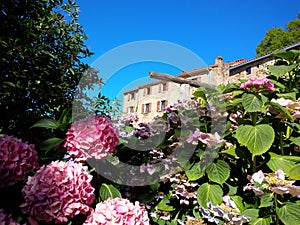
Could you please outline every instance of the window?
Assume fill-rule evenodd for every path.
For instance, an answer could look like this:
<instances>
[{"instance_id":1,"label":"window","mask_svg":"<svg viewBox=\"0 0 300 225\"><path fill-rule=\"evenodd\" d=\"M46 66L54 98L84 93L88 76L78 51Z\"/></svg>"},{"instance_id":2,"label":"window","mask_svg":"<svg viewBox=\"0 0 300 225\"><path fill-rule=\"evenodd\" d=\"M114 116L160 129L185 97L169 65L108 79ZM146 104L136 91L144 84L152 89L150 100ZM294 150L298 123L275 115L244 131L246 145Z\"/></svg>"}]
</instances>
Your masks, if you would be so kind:
<instances>
[{"instance_id":1,"label":"window","mask_svg":"<svg viewBox=\"0 0 300 225\"><path fill-rule=\"evenodd\" d=\"M251 67L247 67L246 69L246 73L247 75L251 74Z\"/></svg>"},{"instance_id":2,"label":"window","mask_svg":"<svg viewBox=\"0 0 300 225\"><path fill-rule=\"evenodd\" d=\"M162 83L162 89L163 91L167 91L167 83Z\"/></svg>"},{"instance_id":3,"label":"window","mask_svg":"<svg viewBox=\"0 0 300 225\"><path fill-rule=\"evenodd\" d=\"M160 100L162 101L157 101L157 112L164 111L167 105L167 100Z\"/></svg>"},{"instance_id":4,"label":"window","mask_svg":"<svg viewBox=\"0 0 300 225\"><path fill-rule=\"evenodd\" d=\"M166 106L166 100L162 100L161 103L161 105L160 110L163 111L165 110Z\"/></svg>"},{"instance_id":5,"label":"window","mask_svg":"<svg viewBox=\"0 0 300 225\"><path fill-rule=\"evenodd\" d=\"M146 91L147 95L150 95L151 93L151 87L149 87L151 86L147 87Z\"/></svg>"},{"instance_id":6,"label":"window","mask_svg":"<svg viewBox=\"0 0 300 225\"><path fill-rule=\"evenodd\" d=\"M131 94L131 100L135 100L135 93L133 91Z\"/></svg>"},{"instance_id":7,"label":"window","mask_svg":"<svg viewBox=\"0 0 300 225\"><path fill-rule=\"evenodd\" d=\"M134 108L135 107L131 106L129 107L128 108L128 113L133 113L134 112Z\"/></svg>"},{"instance_id":8,"label":"window","mask_svg":"<svg viewBox=\"0 0 300 225\"><path fill-rule=\"evenodd\" d=\"M150 113L151 112L150 103L146 103L148 104L145 104L145 109L144 113Z\"/></svg>"}]
</instances>

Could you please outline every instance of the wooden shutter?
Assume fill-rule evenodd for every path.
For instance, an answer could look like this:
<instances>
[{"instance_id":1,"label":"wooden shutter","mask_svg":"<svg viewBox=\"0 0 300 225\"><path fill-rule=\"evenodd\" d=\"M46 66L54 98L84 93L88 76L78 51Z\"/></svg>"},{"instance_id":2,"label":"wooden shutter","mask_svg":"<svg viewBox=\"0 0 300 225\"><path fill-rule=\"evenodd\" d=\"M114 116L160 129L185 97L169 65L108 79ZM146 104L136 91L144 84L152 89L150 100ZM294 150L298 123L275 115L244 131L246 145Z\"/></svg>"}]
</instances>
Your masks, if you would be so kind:
<instances>
[{"instance_id":1,"label":"wooden shutter","mask_svg":"<svg viewBox=\"0 0 300 225\"><path fill-rule=\"evenodd\" d=\"M162 84L160 84L162 83L158 84L158 92L160 93L161 92Z\"/></svg>"},{"instance_id":2,"label":"wooden shutter","mask_svg":"<svg viewBox=\"0 0 300 225\"><path fill-rule=\"evenodd\" d=\"M143 115L144 112L145 104L142 104L141 112Z\"/></svg>"},{"instance_id":3,"label":"wooden shutter","mask_svg":"<svg viewBox=\"0 0 300 225\"><path fill-rule=\"evenodd\" d=\"M168 82L166 82L166 91L168 91Z\"/></svg>"},{"instance_id":4,"label":"wooden shutter","mask_svg":"<svg viewBox=\"0 0 300 225\"><path fill-rule=\"evenodd\" d=\"M130 101L130 93L126 94L128 95L128 101Z\"/></svg>"},{"instance_id":5,"label":"wooden shutter","mask_svg":"<svg viewBox=\"0 0 300 225\"><path fill-rule=\"evenodd\" d=\"M146 90L147 91L145 87L143 90L143 96L147 95L146 94Z\"/></svg>"},{"instance_id":6,"label":"wooden shutter","mask_svg":"<svg viewBox=\"0 0 300 225\"><path fill-rule=\"evenodd\" d=\"M160 110L160 101L157 101L157 112L161 111Z\"/></svg>"},{"instance_id":7,"label":"wooden shutter","mask_svg":"<svg viewBox=\"0 0 300 225\"><path fill-rule=\"evenodd\" d=\"M151 111L151 107L152 103L149 103L149 114Z\"/></svg>"}]
</instances>

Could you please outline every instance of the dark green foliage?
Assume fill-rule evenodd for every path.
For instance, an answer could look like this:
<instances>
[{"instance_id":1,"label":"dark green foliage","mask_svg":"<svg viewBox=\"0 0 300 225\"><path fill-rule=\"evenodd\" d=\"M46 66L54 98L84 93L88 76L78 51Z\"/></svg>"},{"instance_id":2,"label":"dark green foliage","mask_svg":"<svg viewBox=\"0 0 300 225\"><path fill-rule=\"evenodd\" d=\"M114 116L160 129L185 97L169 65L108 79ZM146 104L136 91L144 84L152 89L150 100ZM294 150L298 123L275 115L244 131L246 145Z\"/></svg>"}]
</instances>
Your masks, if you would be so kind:
<instances>
[{"instance_id":1,"label":"dark green foliage","mask_svg":"<svg viewBox=\"0 0 300 225\"><path fill-rule=\"evenodd\" d=\"M0 123L0 133L12 134L21 138L32 139L33 134L28 133L28 128L42 117L46 117L57 118L65 108L69 108L78 83L83 74L87 71L91 80L96 79L97 73L89 68L87 64L83 63L82 59L92 54L87 48L84 42L87 38L81 25L77 23L79 9L76 3L70 0L66 1L60 0L28 0L24 1L14 0L1 0L0 7L0 52L1 56L0 61L1 74L0 91L0 110L1 114Z\"/></svg>"}]
</instances>

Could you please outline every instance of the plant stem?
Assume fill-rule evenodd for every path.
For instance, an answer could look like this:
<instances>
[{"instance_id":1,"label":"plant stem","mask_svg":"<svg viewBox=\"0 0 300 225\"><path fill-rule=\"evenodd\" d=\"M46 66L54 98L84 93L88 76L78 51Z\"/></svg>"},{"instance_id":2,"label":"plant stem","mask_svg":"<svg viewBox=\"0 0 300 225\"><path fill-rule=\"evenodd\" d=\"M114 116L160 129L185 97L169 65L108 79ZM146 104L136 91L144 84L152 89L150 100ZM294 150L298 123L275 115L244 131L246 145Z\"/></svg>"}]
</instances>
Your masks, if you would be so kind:
<instances>
[{"instance_id":1,"label":"plant stem","mask_svg":"<svg viewBox=\"0 0 300 225\"><path fill-rule=\"evenodd\" d=\"M256 156L253 156L253 160L252 164L253 168L253 173L255 173L257 169L256 164Z\"/></svg>"},{"instance_id":2,"label":"plant stem","mask_svg":"<svg viewBox=\"0 0 300 225\"><path fill-rule=\"evenodd\" d=\"M283 133L284 132L280 131L280 147L282 157L284 154L283 141Z\"/></svg>"},{"instance_id":3,"label":"plant stem","mask_svg":"<svg viewBox=\"0 0 300 225\"><path fill-rule=\"evenodd\" d=\"M275 221L276 225L279 225L279 219L277 213L278 204L277 203L277 194L275 193L274 197L275 211Z\"/></svg>"},{"instance_id":4,"label":"plant stem","mask_svg":"<svg viewBox=\"0 0 300 225\"><path fill-rule=\"evenodd\" d=\"M254 113L251 113L252 120L254 127L256 125L257 121L257 112L253 112Z\"/></svg>"}]
</instances>

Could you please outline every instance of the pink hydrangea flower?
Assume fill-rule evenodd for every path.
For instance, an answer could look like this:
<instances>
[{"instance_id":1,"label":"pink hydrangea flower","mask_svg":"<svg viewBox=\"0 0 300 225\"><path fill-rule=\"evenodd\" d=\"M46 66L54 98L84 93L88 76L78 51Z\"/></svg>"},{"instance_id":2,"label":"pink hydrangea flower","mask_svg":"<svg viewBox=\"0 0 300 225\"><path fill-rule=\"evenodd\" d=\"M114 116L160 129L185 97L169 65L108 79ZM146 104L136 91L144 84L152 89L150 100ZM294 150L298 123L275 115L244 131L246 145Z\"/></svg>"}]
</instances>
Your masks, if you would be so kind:
<instances>
[{"instance_id":1,"label":"pink hydrangea flower","mask_svg":"<svg viewBox=\"0 0 300 225\"><path fill-rule=\"evenodd\" d=\"M246 82L241 84L240 87L242 89L244 89L248 91L257 91L255 92L266 90L264 91L275 92L274 85L268 78L256 79L258 78L251 78Z\"/></svg>"},{"instance_id":2,"label":"pink hydrangea flower","mask_svg":"<svg viewBox=\"0 0 300 225\"><path fill-rule=\"evenodd\" d=\"M221 137L217 134L219 133L209 134L211 133L205 133L201 132L197 127L195 131L195 132L188 137L187 141L188 143L192 143L193 145L197 145L199 141L207 145L208 146L215 146L224 142L225 141L219 138Z\"/></svg>"},{"instance_id":3,"label":"pink hydrangea flower","mask_svg":"<svg viewBox=\"0 0 300 225\"><path fill-rule=\"evenodd\" d=\"M7 135L0 137L0 188L9 186L14 184L25 179L26 173L33 170L38 167L38 158L37 153L34 148L36 147L32 144L29 144L15 137Z\"/></svg>"},{"instance_id":4,"label":"pink hydrangea flower","mask_svg":"<svg viewBox=\"0 0 300 225\"><path fill-rule=\"evenodd\" d=\"M92 116L87 118L79 120L72 124L66 135L67 135L64 145L71 157L74 157L76 162L84 162L89 158L102 159L107 157L107 155L113 153L115 149L118 144L118 140L117 131L113 126L112 122L107 118L100 115Z\"/></svg>"},{"instance_id":5,"label":"pink hydrangea flower","mask_svg":"<svg viewBox=\"0 0 300 225\"><path fill-rule=\"evenodd\" d=\"M15 221L12 217L13 216L5 214L4 210L2 209L0 209L0 224L3 225L19 225L19 222Z\"/></svg>"},{"instance_id":6,"label":"pink hydrangea flower","mask_svg":"<svg viewBox=\"0 0 300 225\"><path fill-rule=\"evenodd\" d=\"M80 214L85 214L91 210L89 206L94 202L94 189L91 184L92 176L88 174L88 168L79 163L71 162L54 161L49 164L40 168L35 175L29 178L25 186L23 187L22 192L25 202L20 206L23 212L38 221L44 221L48 222L54 220L55 223L64 223L68 221L68 218Z\"/></svg>"},{"instance_id":7,"label":"pink hydrangea flower","mask_svg":"<svg viewBox=\"0 0 300 225\"><path fill-rule=\"evenodd\" d=\"M110 198L97 204L95 209L88 217L84 224L85 225L95 225L93 224L102 225L149 225L149 219L148 214L144 207L140 206L138 202L132 203L129 200L121 198Z\"/></svg>"}]
</instances>

